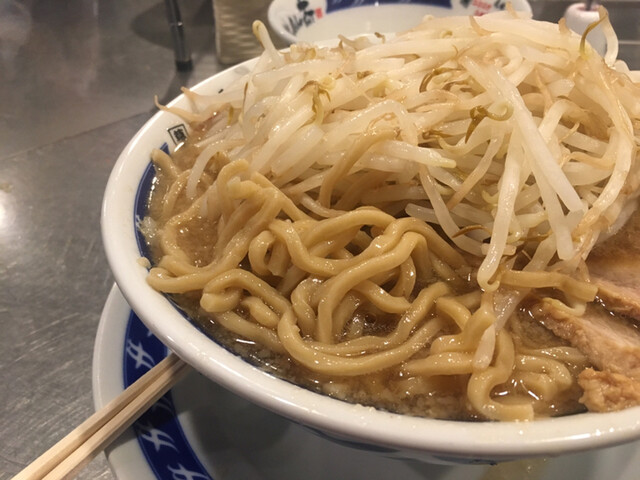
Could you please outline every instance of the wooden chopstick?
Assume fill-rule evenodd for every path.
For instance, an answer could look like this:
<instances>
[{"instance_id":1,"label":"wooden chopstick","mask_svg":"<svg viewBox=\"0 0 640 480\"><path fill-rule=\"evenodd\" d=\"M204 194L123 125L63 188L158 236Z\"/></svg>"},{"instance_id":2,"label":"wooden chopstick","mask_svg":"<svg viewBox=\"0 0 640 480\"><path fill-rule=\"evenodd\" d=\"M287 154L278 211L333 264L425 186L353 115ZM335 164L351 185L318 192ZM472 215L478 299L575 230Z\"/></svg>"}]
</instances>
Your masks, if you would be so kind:
<instances>
[{"instance_id":1,"label":"wooden chopstick","mask_svg":"<svg viewBox=\"0 0 640 480\"><path fill-rule=\"evenodd\" d=\"M174 353L170 353L167 357L157 364L110 402L91 416L14 477L13 480L55 480L72 478L101 451L113 441L158 399L189 371L189 366Z\"/></svg>"}]
</instances>

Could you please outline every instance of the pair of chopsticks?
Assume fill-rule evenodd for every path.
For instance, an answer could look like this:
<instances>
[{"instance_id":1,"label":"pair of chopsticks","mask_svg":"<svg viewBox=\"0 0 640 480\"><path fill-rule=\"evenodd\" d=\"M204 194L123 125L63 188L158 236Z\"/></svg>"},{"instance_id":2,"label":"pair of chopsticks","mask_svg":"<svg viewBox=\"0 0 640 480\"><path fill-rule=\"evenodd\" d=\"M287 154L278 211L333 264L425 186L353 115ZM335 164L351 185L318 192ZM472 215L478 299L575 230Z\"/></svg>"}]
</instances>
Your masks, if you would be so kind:
<instances>
[{"instance_id":1,"label":"pair of chopsticks","mask_svg":"<svg viewBox=\"0 0 640 480\"><path fill-rule=\"evenodd\" d=\"M91 416L61 440L15 476L12 480L55 480L72 478L101 451L117 438L141 415L163 395L181 378L188 372L189 366L173 353L169 355L146 373L105 406Z\"/></svg>"}]
</instances>

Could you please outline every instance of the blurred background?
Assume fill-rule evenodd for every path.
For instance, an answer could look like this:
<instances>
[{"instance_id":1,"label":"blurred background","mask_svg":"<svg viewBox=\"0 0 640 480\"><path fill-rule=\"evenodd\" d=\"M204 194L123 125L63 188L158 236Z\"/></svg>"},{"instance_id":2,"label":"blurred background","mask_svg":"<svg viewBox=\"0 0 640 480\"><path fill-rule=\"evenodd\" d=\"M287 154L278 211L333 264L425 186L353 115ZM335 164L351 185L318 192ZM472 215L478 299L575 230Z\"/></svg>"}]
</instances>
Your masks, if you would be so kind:
<instances>
[{"instance_id":1,"label":"blurred background","mask_svg":"<svg viewBox=\"0 0 640 480\"><path fill-rule=\"evenodd\" d=\"M105 260L99 233L100 204L107 178L115 160L130 138L155 113L154 95L163 103L178 95L182 85L191 86L225 68L215 43L215 19L211 0L176 0L184 25L184 36L193 69L179 72L165 2L158 0L0 0L0 332L0 479L8 479L93 412L90 369L95 333L103 305L113 281ZM620 56L634 69L640 69L640 1L604 1L621 41ZM534 18L552 21L560 20L571 1L532 0ZM83 471L79 479L113 479L102 454Z\"/></svg>"}]
</instances>

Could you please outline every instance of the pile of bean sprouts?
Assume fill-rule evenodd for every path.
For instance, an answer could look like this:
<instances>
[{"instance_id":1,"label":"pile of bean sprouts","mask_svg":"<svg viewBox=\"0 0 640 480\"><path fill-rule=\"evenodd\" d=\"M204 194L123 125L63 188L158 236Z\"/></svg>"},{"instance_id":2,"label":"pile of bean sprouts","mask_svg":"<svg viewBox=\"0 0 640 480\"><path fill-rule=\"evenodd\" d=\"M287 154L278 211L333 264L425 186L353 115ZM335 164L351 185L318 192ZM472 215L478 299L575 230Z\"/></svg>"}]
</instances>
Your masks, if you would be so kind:
<instances>
[{"instance_id":1,"label":"pile of bean sprouts","mask_svg":"<svg viewBox=\"0 0 640 480\"><path fill-rule=\"evenodd\" d=\"M194 128L193 145L198 153L181 187L186 198L198 203L198 215L205 218L227 201L219 190L241 184L251 172L273 185L301 210L315 218L332 218L362 207L376 207L395 217L411 217L431 225L476 268L473 275L495 318L484 331L474 354L475 370L487 368L493 359L497 334L531 288L556 287L567 295L563 307L579 312L596 292L587 282L572 282L571 277L587 281L584 261L598 240L614 231L634 207L638 180L638 147L640 136L640 86L625 64L617 59L617 40L603 8L599 24L607 39L607 53L601 58L583 38L560 24L533 21L528 15L509 10L478 17L425 17L416 28L399 34L341 38L338 45L322 46L300 43L283 52L275 48L261 22L253 27L265 50L242 79L211 96L184 89L193 106L190 110L163 107L188 121ZM243 166L225 178L226 184L202 182L216 161L227 166L241 161ZM163 290L162 280L175 275L170 268L150 271L156 288Z\"/></svg>"}]
</instances>

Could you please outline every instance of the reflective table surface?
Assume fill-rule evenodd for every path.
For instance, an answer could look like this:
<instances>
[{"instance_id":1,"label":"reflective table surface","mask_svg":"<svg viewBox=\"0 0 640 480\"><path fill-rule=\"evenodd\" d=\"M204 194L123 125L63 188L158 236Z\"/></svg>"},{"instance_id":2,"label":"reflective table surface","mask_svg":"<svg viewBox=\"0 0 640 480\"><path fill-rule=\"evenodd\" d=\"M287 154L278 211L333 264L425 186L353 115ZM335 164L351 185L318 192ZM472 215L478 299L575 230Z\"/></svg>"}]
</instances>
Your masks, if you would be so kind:
<instances>
[{"instance_id":1,"label":"reflective table surface","mask_svg":"<svg viewBox=\"0 0 640 480\"><path fill-rule=\"evenodd\" d=\"M175 97L183 85L189 86L225 68L216 58L211 1L192 0L180 4L194 68L188 72L177 72L164 2L149 0L68 0L62 3L39 0L0 0L0 479L9 479L92 413L91 362L98 320L113 281L103 252L99 225L101 200L110 170L125 144L155 111L154 94L163 102ZM640 69L639 2L610 2L609 7L623 37L620 53L632 68ZM557 21L569 2L533 1L535 17ZM114 478L103 455L96 457L77 478L108 479Z\"/></svg>"}]
</instances>

